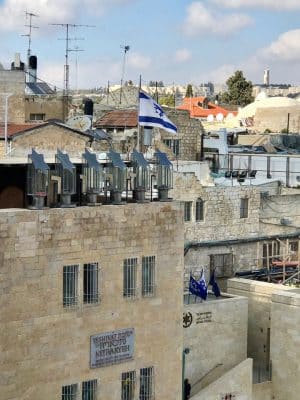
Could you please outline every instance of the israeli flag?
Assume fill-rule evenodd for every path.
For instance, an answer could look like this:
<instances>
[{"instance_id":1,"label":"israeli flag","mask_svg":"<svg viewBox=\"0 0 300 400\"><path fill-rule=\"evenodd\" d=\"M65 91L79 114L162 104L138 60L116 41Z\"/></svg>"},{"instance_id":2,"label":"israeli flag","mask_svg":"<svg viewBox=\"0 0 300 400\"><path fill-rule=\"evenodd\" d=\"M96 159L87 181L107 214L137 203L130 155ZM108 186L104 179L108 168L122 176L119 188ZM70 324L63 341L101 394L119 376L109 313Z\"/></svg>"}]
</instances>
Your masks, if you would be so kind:
<instances>
[{"instance_id":1,"label":"israeli flag","mask_svg":"<svg viewBox=\"0 0 300 400\"><path fill-rule=\"evenodd\" d=\"M196 296L200 297L204 300L206 300L207 296L207 288L204 276L203 269L202 272L201 277L199 281L195 280L190 274L189 291Z\"/></svg>"},{"instance_id":2,"label":"israeli flag","mask_svg":"<svg viewBox=\"0 0 300 400\"><path fill-rule=\"evenodd\" d=\"M157 127L163 129L172 134L177 134L177 127L171 122L162 109L161 106L156 103L151 97L147 95L143 92L139 92L139 125L149 127Z\"/></svg>"}]
</instances>

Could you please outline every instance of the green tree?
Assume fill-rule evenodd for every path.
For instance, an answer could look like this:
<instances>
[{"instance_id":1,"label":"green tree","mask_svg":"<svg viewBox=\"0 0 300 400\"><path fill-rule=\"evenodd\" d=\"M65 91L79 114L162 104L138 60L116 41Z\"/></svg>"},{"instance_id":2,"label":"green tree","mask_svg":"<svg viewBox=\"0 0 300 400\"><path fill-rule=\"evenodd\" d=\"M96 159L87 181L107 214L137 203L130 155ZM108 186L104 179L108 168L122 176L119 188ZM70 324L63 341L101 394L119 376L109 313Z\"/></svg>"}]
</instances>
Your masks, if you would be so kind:
<instances>
[{"instance_id":1,"label":"green tree","mask_svg":"<svg viewBox=\"0 0 300 400\"><path fill-rule=\"evenodd\" d=\"M164 105L170 107L174 107L175 105L175 99L173 94L169 94L169 95L159 97L159 103L160 105Z\"/></svg>"},{"instance_id":2,"label":"green tree","mask_svg":"<svg viewBox=\"0 0 300 400\"><path fill-rule=\"evenodd\" d=\"M221 101L224 103L242 106L244 106L252 102L254 99L252 95L252 82L246 80L244 76L242 71L238 70L229 78L226 82L228 89L228 91L222 94Z\"/></svg>"},{"instance_id":3,"label":"green tree","mask_svg":"<svg viewBox=\"0 0 300 400\"><path fill-rule=\"evenodd\" d=\"M187 87L185 97L193 97L193 89L191 84L188 84Z\"/></svg>"}]
</instances>

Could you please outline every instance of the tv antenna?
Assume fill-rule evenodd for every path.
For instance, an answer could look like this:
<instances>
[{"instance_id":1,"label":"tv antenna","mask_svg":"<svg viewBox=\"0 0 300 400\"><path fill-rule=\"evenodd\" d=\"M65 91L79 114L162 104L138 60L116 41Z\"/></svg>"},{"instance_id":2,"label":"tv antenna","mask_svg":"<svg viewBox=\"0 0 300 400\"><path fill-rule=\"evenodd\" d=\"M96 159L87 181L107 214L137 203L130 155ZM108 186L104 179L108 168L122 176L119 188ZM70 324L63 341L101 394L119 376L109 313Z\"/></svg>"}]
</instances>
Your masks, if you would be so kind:
<instances>
[{"instance_id":1,"label":"tv antenna","mask_svg":"<svg viewBox=\"0 0 300 400\"><path fill-rule=\"evenodd\" d=\"M38 17L38 15L30 12L25 11L26 19L26 21L29 17L29 23L24 25L24 26L29 28L29 32L26 34L20 35L28 37L28 46L27 55L28 61L31 54L31 45L32 29L37 29L40 27L32 25L32 17Z\"/></svg>"},{"instance_id":2,"label":"tv antenna","mask_svg":"<svg viewBox=\"0 0 300 400\"><path fill-rule=\"evenodd\" d=\"M84 51L80 49L70 49L69 44L70 41L75 40L85 40L82 38L70 38L69 35L69 28L88 27L94 27L96 26L92 25L74 24L66 23L53 23L48 25L59 26L65 28L66 28L66 35L64 39L66 43L65 57L64 74L64 95L67 96L69 95L69 52L74 51Z\"/></svg>"},{"instance_id":3,"label":"tv antenna","mask_svg":"<svg viewBox=\"0 0 300 400\"><path fill-rule=\"evenodd\" d=\"M121 104L122 96L122 90L124 78L125 73L126 55L129 50L130 50L130 46L128 45L121 45L120 48L123 49L123 55L122 72L120 86L120 99L119 103Z\"/></svg>"}]
</instances>

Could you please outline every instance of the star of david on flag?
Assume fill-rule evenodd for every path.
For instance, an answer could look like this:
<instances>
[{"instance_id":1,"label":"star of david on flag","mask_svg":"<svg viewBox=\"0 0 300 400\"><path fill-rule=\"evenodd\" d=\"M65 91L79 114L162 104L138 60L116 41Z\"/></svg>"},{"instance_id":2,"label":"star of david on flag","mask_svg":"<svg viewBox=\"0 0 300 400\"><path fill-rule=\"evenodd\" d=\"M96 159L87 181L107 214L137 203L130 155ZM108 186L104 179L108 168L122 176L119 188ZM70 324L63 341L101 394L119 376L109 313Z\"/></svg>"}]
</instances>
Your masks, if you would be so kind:
<instances>
[{"instance_id":1,"label":"star of david on flag","mask_svg":"<svg viewBox=\"0 0 300 400\"><path fill-rule=\"evenodd\" d=\"M201 299L206 300L207 296L207 286L205 281L204 272L202 268L201 278L200 276L199 282L191 276L193 275L190 275L189 290L191 293L197 296L203 298Z\"/></svg>"},{"instance_id":2,"label":"star of david on flag","mask_svg":"<svg viewBox=\"0 0 300 400\"><path fill-rule=\"evenodd\" d=\"M153 127L157 127L163 129L168 132L173 134L177 134L177 127L172 123L163 110L160 105L155 102L152 98L143 92L139 92L139 113L138 120L140 126Z\"/></svg>"}]
</instances>

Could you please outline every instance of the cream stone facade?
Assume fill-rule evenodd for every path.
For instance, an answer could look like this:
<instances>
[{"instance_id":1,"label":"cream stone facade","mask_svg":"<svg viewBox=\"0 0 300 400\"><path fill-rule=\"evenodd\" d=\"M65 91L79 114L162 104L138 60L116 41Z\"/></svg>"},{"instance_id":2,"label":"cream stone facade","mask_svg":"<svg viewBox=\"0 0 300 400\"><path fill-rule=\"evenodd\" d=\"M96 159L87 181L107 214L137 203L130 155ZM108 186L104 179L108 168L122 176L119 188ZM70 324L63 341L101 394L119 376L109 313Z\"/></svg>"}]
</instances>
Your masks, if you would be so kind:
<instances>
[{"instance_id":1,"label":"cream stone facade","mask_svg":"<svg viewBox=\"0 0 300 400\"><path fill-rule=\"evenodd\" d=\"M255 384L253 392L253 400L259 400L263 398L267 400L275 399L280 400L290 399L295 400L299 398L299 352L298 348L299 338L299 323L300 289L278 284L242 279L232 279L228 281L228 292L237 295L241 295L247 297L249 301L248 344L248 356L253 358L254 364L254 384L257 377L257 368L264 365L266 369L270 368L267 374L259 376L264 383Z\"/></svg>"},{"instance_id":2,"label":"cream stone facade","mask_svg":"<svg viewBox=\"0 0 300 400\"><path fill-rule=\"evenodd\" d=\"M185 357L185 375L190 380L192 387L192 395L197 393L240 363L246 359L247 355L247 332L248 310L248 302L246 298L238 296L229 296L224 294L219 298L214 300L210 299L197 304L186 304L184 307L184 317L190 316L189 323L184 324L184 348L189 348L189 353ZM190 295L192 301L194 296Z\"/></svg>"},{"instance_id":3,"label":"cream stone facade","mask_svg":"<svg viewBox=\"0 0 300 400\"><path fill-rule=\"evenodd\" d=\"M47 209L38 211L17 209L0 211L0 278L1 286L0 302L1 334L0 391L2 400L47 400L62 398L62 386L76 384L79 399L84 382L97 380L97 400L121 400L121 377L124 372L136 372L136 393L138 397L140 370L153 367L156 399L181 399L182 325L183 300L182 296L183 246L182 214L176 203L132 204L118 206L82 207L71 209ZM97 368L90 368L90 336L130 328L135 331L133 359L124 362ZM63 304L63 276L64 266L76 266L78 273L78 303L71 308ZM142 257L155 257L155 290L153 296L144 297L141 290L142 272ZM99 263L98 286L99 300L88 304L84 300L86 273L85 265ZM136 295L131 298L124 297L123 277L124 259L137 258Z\"/></svg>"}]
</instances>

